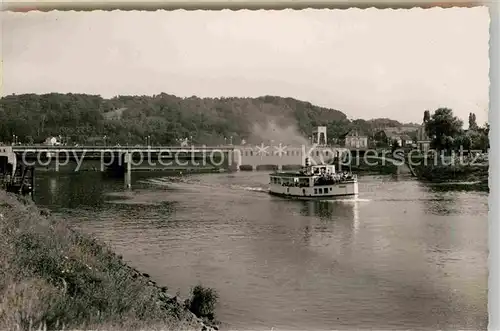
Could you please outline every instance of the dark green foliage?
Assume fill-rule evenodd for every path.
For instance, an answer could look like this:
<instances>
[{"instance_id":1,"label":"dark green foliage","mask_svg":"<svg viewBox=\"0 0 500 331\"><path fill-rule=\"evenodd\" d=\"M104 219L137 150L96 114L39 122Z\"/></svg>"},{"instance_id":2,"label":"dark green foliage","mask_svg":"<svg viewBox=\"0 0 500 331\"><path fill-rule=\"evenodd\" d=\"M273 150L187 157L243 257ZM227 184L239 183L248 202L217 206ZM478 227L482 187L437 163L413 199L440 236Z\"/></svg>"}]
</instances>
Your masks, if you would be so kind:
<instances>
[{"instance_id":1,"label":"dark green foliage","mask_svg":"<svg viewBox=\"0 0 500 331\"><path fill-rule=\"evenodd\" d=\"M462 127L463 122L453 115L453 110L445 108L439 108L435 112L425 124L425 127L431 139L432 147L438 150L456 151L461 150L474 150L487 151L489 148L489 124L486 123L484 127L477 127L475 114L469 113L469 129L464 131Z\"/></svg>"},{"instance_id":2,"label":"dark green foliage","mask_svg":"<svg viewBox=\"0 0 500 331\"><path fill-rule=\"evenodd\" d=\"M218 299L218 294L214 289L210 288L206 288L201 285L197 285L191 289L191 297L185 301L186 307L196 315L209 320L214 320L215 316L215 307L217 303Z\"/></svg>"},{"instance_id":3,"label":"dark green foliage","mask_svg":"<svg viewBox=\"0 0 500 331\"><path fill-rule=\"evenodd\" d=\"M446 108L438 108L431 117L425 124L428 135L432 138L432 146L438 150L452 149L454 145L454 139L461 134L463 122L453 115L453 110Z\"/></svg>"},{"instance_id":4,"label":"dark green foliage","mask_svg":"<svg viewBox=\"0 0 500 331\"><path fill-rule=\"evenodd\" d=\"M271 119L281 126L296 126L300 134L306 137L310 136L314 127L320 125L327 125L329 138L337 138L351 129L358 129L361 134L371 135L376 128L402 126L399 122L385 118L368 120L361 119L350 121L342 111L315 106L310 103L290 98L267 96L256 98L181 98L163 93L152 96L120 96L109 99L105 99L98 95L50 93L42 95L30 94L10 95L0 99L0 142L11 142L13 134L17 136L17 140L24 143L40 143L50 136L61 136L66 138L69 144L144 144L148 135L151 144L177 144L177 140L191 137L195 143L214 144L224 143L224 138L233 137L233 141L236 145L243 139L250 142L260 143L263 137L253 137L253 128L254 124L267 125Z\"/></svg>"},{"instance_id":5,"label":"dark green foliage","mask_svg":"<svg viewBox=\"0 0 500 331\"><path fill-rule=\"evenodd\" d=\"M478 128L478 126L476 120L476 115L474 113L470 113L469 116L469 130L477 130Z\"/></svg>"},{"instance_id":6,"label":"dark green foliage","mask_svg":"<svg viewBox=\"0 0 500 331\"><path fill-rule=\"evenodd\" d=\"M175 143L177 139L192 137L194 141L206 143L224 143L224 137L233 136L235 142L251 137L252 126L256 123L266 125L271 117L279 120L283 125L298 124L301 130L310 133L313 125L345 120L346 115L337 110L318 107L295 99L270 96L258 98L180 98L166 94L151 96L121 96L110 99L104 99L98 96L79 94L59 94L54 93L42 95L28 94L6 96L0 100L0 141L10 141L15 134L21 142L35 141L39 143L49 136L60 136L68 137L70 142L82 144L92 141L94 143L104 143L104 135L108 144L142 144L149 134L151 142L158 144L168 144Z\"/></svg>"},{"instance_id":7,"label":"dark green foliage","mask_svg":"<svg viewBox=\"0 0 500 331\"><path fill-rule=\"evenodd\" d=\"M476 181L488 183L488 171L489 167L488 164L468 165L462 165L458 164L450 165L435 165L430 163L426 165L424 163L414 167L419 177L425 180L438 183L452 181L461 181L472 182Z\"/></svg>"}]
</instances>

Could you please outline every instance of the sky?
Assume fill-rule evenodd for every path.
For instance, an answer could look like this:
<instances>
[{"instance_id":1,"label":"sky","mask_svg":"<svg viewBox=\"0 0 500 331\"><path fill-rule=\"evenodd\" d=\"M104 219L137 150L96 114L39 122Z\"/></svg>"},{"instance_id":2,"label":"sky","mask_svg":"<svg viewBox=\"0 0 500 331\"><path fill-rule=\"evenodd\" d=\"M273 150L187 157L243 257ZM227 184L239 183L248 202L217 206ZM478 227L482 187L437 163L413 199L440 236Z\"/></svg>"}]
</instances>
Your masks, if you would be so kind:
<instances>
[{"instance_id":1,"label":"sky","mask_svg":"<svg viewBox=\"0 0 500 331\"><path fill-rule=\"evenodd\" d=\"M183 10L147 12L135 11L54 12L2 13L3 94L66 92L98 94L108 98L117 95L153 95L163 92L183 97L252 97L271 95L296 98L316 105L342 110L350 119L386 117L405 122L421 123L424 110L448 107L467 124L468 112L474 112L480 125L487 121L489 95L489 13L486 7L473 8L386 10L381 9L249 11L187 11Z\"/></svg>"}]
</instances>

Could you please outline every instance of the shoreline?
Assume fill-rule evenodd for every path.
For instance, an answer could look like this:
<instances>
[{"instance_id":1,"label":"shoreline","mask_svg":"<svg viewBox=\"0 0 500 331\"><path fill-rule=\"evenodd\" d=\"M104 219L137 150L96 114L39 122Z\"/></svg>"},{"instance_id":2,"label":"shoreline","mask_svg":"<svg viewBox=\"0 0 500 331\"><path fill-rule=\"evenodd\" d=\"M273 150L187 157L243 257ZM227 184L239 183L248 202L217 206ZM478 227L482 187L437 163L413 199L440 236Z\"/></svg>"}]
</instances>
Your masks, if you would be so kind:
<instances>
[{"instance_id":1,"label":"shoreline","mask_svg":"<svg viewBox=\"0 0 500 331\"><path fill-rule=\"evenodd\" d=\"M214 331L219 329L221 323L215 320L213 309L218 295L200 284L193 288L192 296L185 301L176 295L169 294L167 287L157 284L147 273L142 273L127 264L105 244L90 236L74 230L63 221L50 215L50 211L38 207L31 200L0 191L0 234L2 238L0 260L2 264L0 288L1 293L0 329L28 330L41 328L56 329L66 328L120 330L146 329L151 330L173 330ZM198 316L189 308L196 299L196 304L211 299L208 315ZM203 297L196 297L197 287ZM206 294L213 296L207 299Z\"/></svg>"},{"instance_id":2,"label":"shoreline","mask_svg":"<svg viewBox=\"0 0 500 331\"><path fill-rule=\"evenodd\" d=\"M414 167L417 177L421 182L435 187L454 187L458 189L466 189L484 191L489 192L489 164L471 165L444 165L427 165Z\"/></svg>"}]
</instances>

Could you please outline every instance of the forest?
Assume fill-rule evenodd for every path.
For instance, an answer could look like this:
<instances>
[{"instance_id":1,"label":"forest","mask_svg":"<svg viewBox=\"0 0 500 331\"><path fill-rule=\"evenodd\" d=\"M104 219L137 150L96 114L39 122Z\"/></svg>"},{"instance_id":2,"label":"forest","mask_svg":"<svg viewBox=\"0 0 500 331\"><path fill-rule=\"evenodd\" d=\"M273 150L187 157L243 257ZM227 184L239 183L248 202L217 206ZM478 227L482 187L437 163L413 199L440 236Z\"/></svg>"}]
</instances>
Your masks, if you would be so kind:
<instances>
[{"instance_id":1,"label":"forest","mask_svg":"<svg viewBox=\"0 0 500 331\"><path fill-rule=\"evenodd\" d=\"M261 143L270 122L275 123L275 129L293 132L302 137L309 137L314 127L320 125L327 125L329 138L336 138L353 129L358 129L362 134L371 135L375 130L385 127L396 127L404 125L397 121L385 118L367 120L361 119L349 120L346 114L339 110L316 106L304 101L274 96L264 96L256 98L202 98L194 97L182 98L164 93L151 96L119 96L107 99L98 95L49 93L41 95L33 94L8 95L0 99L0 142L9 143L15 140L22 143L41 143L49 136L60 136L69 144L144 144L146 138L150 144L159 145L176 144L182 139L189 139L196 144L217 144L230 143L239 144L244 140L249 143Z\"/></svg>"}]
</instances>

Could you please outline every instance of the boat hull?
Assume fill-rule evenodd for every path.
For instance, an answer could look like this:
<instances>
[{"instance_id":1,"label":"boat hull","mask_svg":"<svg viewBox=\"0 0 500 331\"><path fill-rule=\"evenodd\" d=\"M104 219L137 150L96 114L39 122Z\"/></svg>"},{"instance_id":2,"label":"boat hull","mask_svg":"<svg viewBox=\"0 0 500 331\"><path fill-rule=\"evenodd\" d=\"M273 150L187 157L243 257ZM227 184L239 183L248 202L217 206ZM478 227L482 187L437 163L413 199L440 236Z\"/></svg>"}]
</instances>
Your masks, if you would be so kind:
<instances>
[{"instance_id":1,"label":"boat hull","mask_svg":"<svg viewBox=\"0 0 500 331\"><path fill-rule=\"evenodd\" d=\"M292 198L311 199L325 199L339 197L346 197L358 195L358 185L357 181L353 181L349 182L345 182L332 185L317 186L307 187L285 186L278 184L270 184L269 193L276 196Z\"/></svg>"},{"instance_id":2,"label":"boat hull","mask_svg":"<svg viewBox=\"0 0 500 331\"><path fill-rule=\"evenodd\" d=\"M354 198L358 196L358 194L354 194L332 195L312 196L295 196L287 194L278 193L270 191L269 190L269 194L273 196L284 198L292 199L305 200L324 200L340 198Z\"/></svg>"}]
</instances>

